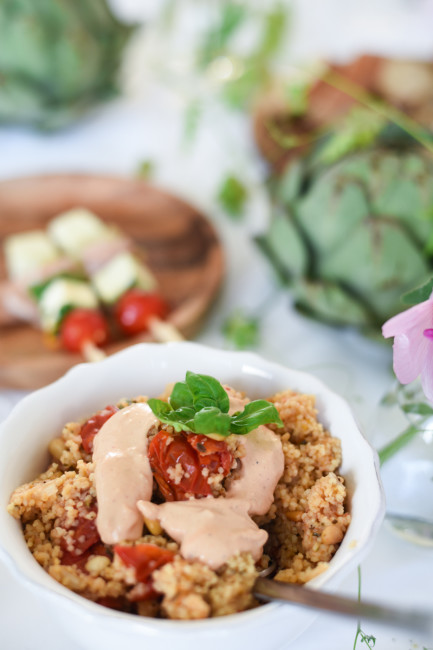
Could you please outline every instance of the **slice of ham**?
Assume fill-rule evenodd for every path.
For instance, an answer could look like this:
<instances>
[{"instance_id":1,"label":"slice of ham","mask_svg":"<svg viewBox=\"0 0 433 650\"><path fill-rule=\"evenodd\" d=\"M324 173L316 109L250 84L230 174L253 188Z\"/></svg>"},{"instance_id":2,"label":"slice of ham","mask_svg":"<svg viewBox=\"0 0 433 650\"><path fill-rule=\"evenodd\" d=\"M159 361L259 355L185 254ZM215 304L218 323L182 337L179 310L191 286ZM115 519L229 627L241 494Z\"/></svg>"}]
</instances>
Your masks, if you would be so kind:
<instances>
[{"instance_id":1,"label":"slice of ham","mask_svg":"<svg viewBox=\"0 0 433 650\"><path fill-rule=\"evenodd\" d=\"M23 287L11 282L5 281L0 284L0 326L11 326L23 321L34 324L38 324L38 313L36 303L30 297L27 291Z\"/></svg>"},{"instance_id":2,"label":"slice of ham","mask_svg":"<svg viewBox=\"0 0 433 650\"><path fill-rule=\"evenodd\" d=\"M21 287L26 290L33 286L39 285L56 276L63 274L80 273L80 268L75 261L66 257L61 257L54 261L47 264L45 264L31 274L21 278L14 282Z\"/></svg>"},{"instance_id":3,"label":"slice of ham","mask_svg":"<svg viewBox=\"0 0 433 650\"><path fill-rule=\"evenodd\" d=\"M81 256L81 260L89 276L91 276L114 257L120 253L131 249L132 245L131 241L124 237L118 237L115 239L103 240L86 247Z\"/></svg>"}]
</instances>

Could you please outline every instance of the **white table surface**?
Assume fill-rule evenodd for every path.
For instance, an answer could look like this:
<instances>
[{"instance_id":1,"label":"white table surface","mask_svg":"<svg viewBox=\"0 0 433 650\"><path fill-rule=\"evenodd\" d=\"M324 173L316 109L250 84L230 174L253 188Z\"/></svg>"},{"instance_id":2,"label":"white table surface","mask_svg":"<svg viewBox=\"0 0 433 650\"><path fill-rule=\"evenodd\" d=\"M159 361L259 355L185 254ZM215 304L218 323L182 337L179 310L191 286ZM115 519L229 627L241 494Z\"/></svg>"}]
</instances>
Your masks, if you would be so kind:
<instances>
[{"instance_id":1,"label":"white table surface","mask_svg":"<svg viewBox=\"0 0 433 650\"><path fill-rule=\"evenodd\" d=\"M393 385L390 348L351 332L341 332L302 318L291 309L289 294L278 289L271 271L251 241L250 236L264 228L269 218L269 205L261 184L265 171L252 142L248 121L218 106L212 107L202 120L196 139L187 150L182 144L182 98L177 91L160 85L150 74L140 83L129 81L124 96L93 112L78 124L61 133L45 135L23 128L0 128L0 179L35 173L70 171L132 174L141 160L152 159L156 163L155 183L184 197L201 207L215 225L226 248L227 274L222 292L197 340L216 347L227 347L220 328L226 317L238 306L248 312L257 311L269 296L274 296L262 316L261 341L257 351L267 358L314 373L349 400L367 437L375 444L392 435L394 420L387 420L378 406L381 398ZM433 53L433 10L430 2L415 3L418 13L409 12L409 2L384 2L379 9L371 2L361 4L329 1L327 7L345 12L349 3L354 12L339 43L332 38L331 29L322 31L320 26L331 27L322 3L305 0L298 17L298 32L292 43L292 50L300 56L309 51L346 55L368 46L385 52L424 56ZM367 559L362 564L363 598L433 609L433 549L416 546L395 536L384 524ZM5 650L79 650L40 603L16 584L6 567L0 563L0 647ZM305 650L340 650L352 648L357 622L321 614L301 637L289 647ZM235 224L216 205L215 196L222 177L231 170L245 179L252 191L245 219ZM380 650L414 650L433 649L433 640L366 622L363 629L377 638L375 649ZM16 391L0 391L0 421L24 394ZM357 596L357 575L355 571L341 583L341 593ZM131 15L139 12L137 2L116 0ZM394 16L393 31L382 30L390 15ZM367 648L359 640L357 648Z\"/></svg>"}]
</instances>

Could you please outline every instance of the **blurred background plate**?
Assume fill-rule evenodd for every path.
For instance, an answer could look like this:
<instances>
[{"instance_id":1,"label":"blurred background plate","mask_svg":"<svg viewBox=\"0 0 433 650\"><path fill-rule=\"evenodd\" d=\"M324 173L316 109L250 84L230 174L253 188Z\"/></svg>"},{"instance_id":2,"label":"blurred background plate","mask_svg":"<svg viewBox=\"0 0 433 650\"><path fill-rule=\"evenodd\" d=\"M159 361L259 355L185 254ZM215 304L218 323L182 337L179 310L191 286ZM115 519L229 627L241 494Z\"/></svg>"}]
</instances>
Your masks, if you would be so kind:
<instances>
[{"instance_id":1,"label":"blurred background plate","mask_svg":"<svg viewBox=\"0 0 433 650\"><path fill-rule=\"evenodd\" d=\"M197 332L220 286L224 271L223 251L216 232L205 216L192 206L161 190L139 180L105 176L73 175L52 175L9 180L0 183L0 243L11 234L45 227L48 221L61 212L79 206L87 208L111 224L116 225L130 238L158 280L161 294L171 306L169 320L187 339ZM23 323L11 321L0 307L0 387L31 389L36 388L56 379L72 366L83 360L80 356L57 350L50 350L44 346L41 332ZM105 350L110 354L128 345L150 339L149 335L140 335L110 344ZM6 280L4 262L0 259L0 283Z\"/></svg>"}]
</instances>

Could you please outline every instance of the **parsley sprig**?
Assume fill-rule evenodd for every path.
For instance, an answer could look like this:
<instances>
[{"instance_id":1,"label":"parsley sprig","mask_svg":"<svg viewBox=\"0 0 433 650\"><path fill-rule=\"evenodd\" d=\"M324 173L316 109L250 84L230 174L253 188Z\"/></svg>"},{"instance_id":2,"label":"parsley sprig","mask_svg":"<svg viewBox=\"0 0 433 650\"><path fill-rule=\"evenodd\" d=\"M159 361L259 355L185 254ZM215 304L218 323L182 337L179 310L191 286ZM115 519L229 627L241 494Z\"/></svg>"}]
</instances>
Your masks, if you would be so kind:
<instances>
[{"instance_id":1,"label":"parsley sprig","mask_svg":"<svg viewBox=\"0 0 433 650\"><path fill-rule=\"evenodd\" d=\"M282 422L275 406L266 400L256 400L245 405L244 410L229 416L229 397L222 385L213 377L187 371L185 381L176 383L170 396L168 402L158 399L149 399L148 403L153 412L161 422L171 425L177 431L189 431L194 433L206 435L215 434L226 437L232 434L245 435L260 425L274 423L282 426Z\"/></svg>"}]
</instances>

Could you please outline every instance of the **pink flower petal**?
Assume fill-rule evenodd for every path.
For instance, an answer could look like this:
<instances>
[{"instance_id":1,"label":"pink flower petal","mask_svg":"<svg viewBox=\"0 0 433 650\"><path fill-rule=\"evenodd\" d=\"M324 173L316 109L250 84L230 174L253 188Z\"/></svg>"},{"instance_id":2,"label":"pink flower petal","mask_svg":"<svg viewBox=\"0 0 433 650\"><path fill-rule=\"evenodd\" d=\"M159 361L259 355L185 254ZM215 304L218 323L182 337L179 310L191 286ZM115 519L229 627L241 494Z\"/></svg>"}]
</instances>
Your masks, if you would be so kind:
<instances>
[{"instance_id":1,"label":"pink flower petal","mask_svg":"<svg viewBox=\"0 0 433 650\"><path fill-rule=\"evenodd\" d=\"M412 307L388 320L382 327L382 335L386 338L406 333L408 329L415 327L419 327L423 330L433 326L433 301L430 299Z\"/></svg>"},{"instance_id":2,"label":"pink flower petal","mask_svg":"<svg viewBox=\"0 0 433 650\"><path fill-rule=\"evenodd\" d=\"M401 334L395 337L393 348L393 363L394 371L399 381L404 384L410 383L416 379L421 372L423 367L423 362L429 343L428 339L424 337L422 332L419 332L419 336L415 335L409 336L405 334Z\"/></svg>"},{"instance_id":3,"label":"pink flower petal","mask_svg":"<svg viewBox=\"0 0 433 650\"><path fill-rule=\"evenodd\" d=\"M423 360L423 365L421 373L421 381L423 390L426 397L429 401L433 403L433 340L426 350Z\"/></svg>"}]
</instances>

